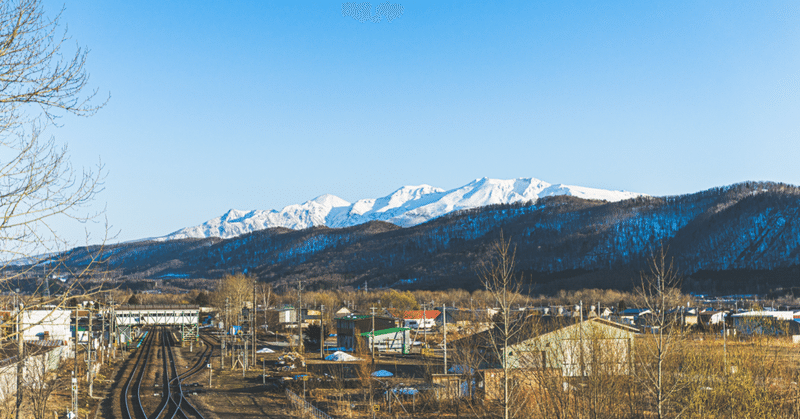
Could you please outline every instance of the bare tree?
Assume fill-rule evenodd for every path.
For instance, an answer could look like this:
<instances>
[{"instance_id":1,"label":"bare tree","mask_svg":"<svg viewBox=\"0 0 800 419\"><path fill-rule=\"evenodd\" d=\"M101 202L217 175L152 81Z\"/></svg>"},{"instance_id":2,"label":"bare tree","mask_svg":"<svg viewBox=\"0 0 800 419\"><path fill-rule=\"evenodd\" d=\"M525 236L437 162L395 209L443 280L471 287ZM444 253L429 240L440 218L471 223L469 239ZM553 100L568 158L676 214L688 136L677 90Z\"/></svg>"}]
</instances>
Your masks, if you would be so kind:
<instances>
[{"instance_id":1,"label":"bare tree","mask_svg":"<svg viewBox=\"0 0 800 419\"><path fill-rule=\"evenodd\" d=\"M75 171L69 162L66 147L59 147L52 138L44 140L43 131L49 126L54 125L58 117L64 114L87 116L94 114L104 103L94 104L95 91L84 95L89 77L85 69L86 51L78 47L70 60L63 60L66 32L59 36L59 15L52 19L46 17L42 6L38 0L22 0L0 4L0 157L0 252L6 268L9 261L44 253L63 250L65 243L50 224L56 215L71 217L83 222L92 219L92 215L80 214L79 209L94 198L101 188L101 166L94 171Z\"/></svg>"},{"instance_id":2,"label":"bare tree","mask_svg":"<svg viewBox=\"0 0 800 419\"><path fill-rule=\"evenodd\" d=\"M60 116L60 110L83 116L92 115L106 103L93 103L96 91L84 95L89 79L85 67L87 52L78 47L70 59L63 60L63 48L68 38L65 31L59 35L60 13L53 18L47 18L40 0L22 0L3 3L0 7L0 79L4 88L0 91L0 128L7 131L31 120L24 105L36 105L46 118L51 121Z\"/></svg>"},{"instance_id":3,"label":"bare tree","mask_svg":"<svg viewBox=\"0 0 800 419\"><path fill-rule=\"evenodd\" d=\"M213 296L214 305L223 310L227 307L230 313L234 316L239 315L247 302L252 301L254 281L252 278L240 273L233 275L227 275L218 281ZM235 316L232 320L236 320Z\"/></svg>"},{"instance_id":4,"label":"bare tree","mask_svg":"<svg viewBox=\"0 0 800 419\"><path fill-rule=\"evenodd\" d=\"M649 272L642 273L637 291L644 304L644 308L650 310L649 319L646 323L644 336L637 344L636 350L637 362L635 370L636 376L643 389L651 398L658 418L679 417L686 407L676 403L681 391L688 385L684 375L675 374L676 366L680 361L684 345L684 333L671 310L681 306L682 296L679 289L681 280L666 248L662 247L654 253L649 262Z\"/></svg>"},{"instance_id":5,"label":"bare tree","mask_svg":"<svg viewBox=\"0 0 800 419\"><path fill-rule=\"evenodd\" d=\"M52 367L48 354L44 354L29 359L26 366L27 372L24 384L24 391L30 401L31 407L31 414L36 419L44 419L48 417L48 402L51 396L55 391L64 387L66 383L65 376L58 373L58 369Z\"/></svg>"},{"instance_id":6,"label":"bare tree","mask_svg":"<svg viewBox=\"0 0 800 419\"><path fill-rule=\"evenodd\" d=\"M504 419L513 418L519 405L514 402L516 397L515 386L511 376L512 366L508 359L507 352L510 344L520 339L525 330L525 322L519 319L513 308L523 301L521 294L521 284L515 273L515 260L516 248L512 246L510 240L506 240L501 232L500 238L492 244L488 261L482 265L480 272L481 281L485 288L486 292L490 294L494 308L498 312L493 316L494 327L488 331L486 344L489 346L492 357L499 362L502 378L502 393L500 401Z\"/></svg>"},{"instance_id":7,"label":"bare tree","mask_svg":"<svg viewBox=\"0 0 800 419\"><path fill-rule=\"evenodd\" d=\"M0 288L14 289L40 275L44 281L37 290L44 296L38 303L39 307L49 306L54 311L60 308L71 293L83 291L78 279L84 277L102 250L101 245L76 272L62 263L61 253L74 244L59 235L52 221L66 217L83 222L96 219L100 214L83 213L83 209L102 188L102 165L93 170L75 170L70 163L66 146L58 146L54 139L44 137L45 129L56 125L57 118L67 114L91 116L105 104L95 102L96 91L85 93L89 78L85 68L87 52L79 47L72 54L66 49L67 34L60 29L60 13L53 18L48 18L39 0L20 0L0 3ZM16 417L20 415L24 353L22 342L25 327L17 326L15 333L0 337L0 343L16 337L19 343L17 378ZM49 278L57 272L68 273L71 283L51 298ZM28 304L17 304L16 323L20 324Z\"/></svg>"},{"instance_id":8,"label":"bare tree","mask_svg":"<svg viewBox=\"0 0 800 419\"><path fill-rule=\"evenodd\" d=\"M0 366L0 419L12 418L16 416L16 412L18 407L16 393L16 366L13 364Z\"/></svg>"},{"instance_id":9,"label":"bare tree","mask_svg":"<svg viewBox=\"0 0 800 419\"><path fill-rule=\"evenodd\" d=\"M91 116L105 104L93 101L96 92L84 93L89 77L85 69L86 51L78 47L70 59L64 60L66 32L59 34L59 14L53 19L47 18L39 0L22 0L0 4L0 268L3 272L2 284L9 288L10 284L33 273L53 274L58 269L74 277L86 272L72 272L52 256L74 244L60 237L52 224L52 220L67 217L83 222L96 219L100 214L82 213L82 209L101 190L102 165L93 170L75 170L70 163L66 147L57 145L54 139L44 137L45 128L55 125L57 118L65 114ZM28 262L28 269L12 267L10 262ZM37 258L31 255L49 255Z\"/></svg>"}]
</instances>

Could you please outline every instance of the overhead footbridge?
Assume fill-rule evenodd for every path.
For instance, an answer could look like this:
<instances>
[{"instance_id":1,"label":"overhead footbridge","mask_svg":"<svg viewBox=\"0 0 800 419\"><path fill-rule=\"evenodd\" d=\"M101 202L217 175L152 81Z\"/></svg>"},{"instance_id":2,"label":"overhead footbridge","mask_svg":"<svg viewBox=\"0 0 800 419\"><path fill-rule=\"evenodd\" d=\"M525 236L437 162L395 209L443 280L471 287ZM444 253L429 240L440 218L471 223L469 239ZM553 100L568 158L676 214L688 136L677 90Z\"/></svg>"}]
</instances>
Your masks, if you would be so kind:
<instances>
[{"instance_id":1,"label":"overhead footbridge","mask_svg":"<svg viewBox=\"0 0 800 419\"><path fill-rule=\"evenodd\" d=\"M180 329L183 341L198 340L199 306L195 305L123 305L115 309L115 320L118 331L127 337L135 336L137 330L143 327L158 326L170 326Z\"/></svg>"}]
</instances>

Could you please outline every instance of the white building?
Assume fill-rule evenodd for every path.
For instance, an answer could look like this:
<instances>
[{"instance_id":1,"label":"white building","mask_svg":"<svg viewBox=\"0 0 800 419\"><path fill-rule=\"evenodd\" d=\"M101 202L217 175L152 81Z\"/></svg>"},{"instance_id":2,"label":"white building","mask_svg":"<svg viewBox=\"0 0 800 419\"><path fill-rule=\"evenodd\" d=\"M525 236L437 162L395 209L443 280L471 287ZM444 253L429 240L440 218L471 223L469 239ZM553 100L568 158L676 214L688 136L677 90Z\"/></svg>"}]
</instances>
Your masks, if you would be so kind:
<instances>
[{"instance_id":1,"label":"white building","mask_svg":"<svg viewBox=\"0 0 800 419\"><path fill-rule=\"evenodd\" d=\"M413 329L429 329L436 326L436 322L435 319L441 315L441 311L437 310L411 310L389 309L387 311L394 317L400 321L403 327Z\"/></svg>"},{"instance_id":2,"label":"white building","mask_svg":"<svg viewBox=\"0 0 800 419\"><path fill-rule=\"evenodd\" d=\"M22 331L24 340L49 340L68 341L71 337L71 314L69 310L53 308L54 309L28 310L22 311Z\"/></svg>"}]
</instances>

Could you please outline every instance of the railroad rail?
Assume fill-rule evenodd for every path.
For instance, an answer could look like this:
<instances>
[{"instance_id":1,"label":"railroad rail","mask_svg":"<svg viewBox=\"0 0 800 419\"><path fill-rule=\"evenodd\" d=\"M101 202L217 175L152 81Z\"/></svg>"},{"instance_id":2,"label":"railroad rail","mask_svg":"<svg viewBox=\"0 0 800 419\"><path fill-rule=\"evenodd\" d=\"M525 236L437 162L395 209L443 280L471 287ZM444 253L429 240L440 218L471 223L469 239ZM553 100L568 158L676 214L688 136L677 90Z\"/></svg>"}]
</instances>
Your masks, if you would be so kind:
<instances>
[{"instance_id":1,"label":"railroad rail","mask_svg":"<svg viewBox=\"0 0 800 419\"><path fill-rule=\"evenodd\" d=\"M136 419L191 418L204 419L198 409L193 406L184 394L183 381L202 371L210 360L213 352L213 344L208 340L204 338L206 342L205 348L193 366L183 373L179 373L176 364L172 346L175 342L173 335L166 327L146 331L139 340L138 350L133 367L121 393L120 405L123 419ZM141 394L142 382L148 369L154 367L151 358L156 339L156 335L160 335L161 373L161 385L163 389L161 401L152 413L148 415L143 406Z\"/></svg>"},{"instance_id":2,"label":"railroad rail","mask_svg":"<svg viewBox=\"0 0 800 419\"><path fill-rule=\"evenodd\" d=\"M172 351L171 343L172 334L165 343L166 347L172 374L169 382L170 392L170 402L175 405L171 415L166 415L171 419L176 417L189 418L195 418L204 419L201 413L191 403L184 395L183 385L183 381L192 376L202 371L206 364L210 359L213 349L211 345L206 345L205 349L195 364L187 371L181 374L178 373L174 358Z\"/></svg>"},{"instance_id":3,"label":"railroad rail","mask_svg":"<svg viewBox=\"0 0 800 419\"><path fill-rule=\"evenodd\" d=\"M168 346L166 329L161 328L161 342L162 376L162 381L161 385L164 390L162 394L162 399L151 418L157 418L161 417L168 406L171 395L171 390L169 384L169 377L168 373L169 367L169 362L167 356L167 348Z\"/></svg>"},{"instance_id":4,"label":"railroad rail","mask_svg":"<svg viewBox=\"0 0 800 419\"><path fill-rule=\"evenodd\" d=\"M139 353L130 375L121 394L121 406L122 414L124 419L139 419L147 417L141 402L140 392L141 382L149 358L150 350L153 340L153 333L147 330L137 346L140 347ZM135 401L133 404L134 411L132 416L128 395L135 395ZM133 389L130 387L133 383Z\"/></svg>"}]
</instances>

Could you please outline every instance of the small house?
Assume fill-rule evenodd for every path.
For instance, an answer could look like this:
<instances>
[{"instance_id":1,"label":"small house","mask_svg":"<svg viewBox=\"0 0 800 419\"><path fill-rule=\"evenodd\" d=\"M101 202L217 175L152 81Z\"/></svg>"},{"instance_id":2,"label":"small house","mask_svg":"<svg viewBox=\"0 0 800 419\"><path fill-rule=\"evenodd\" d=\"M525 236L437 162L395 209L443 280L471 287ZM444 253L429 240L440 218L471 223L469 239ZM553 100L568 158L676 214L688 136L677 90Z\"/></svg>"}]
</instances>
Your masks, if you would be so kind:
<instances>
[{"instance_id":1,"label":"small house","mask_svg":"<svg viewBox=\"0 0 800 419\"><path fill-rule=\"evenodd\" d=\"M552 369L559 370L561 375L567 377L589 375L601 369L605 372L616 374L629 374L635 335L639 334L637 328L597 317L578 322L571 319L553 316L528 316L515 322L513 335L508 336L507 346L503 346L504 340L500 328L496 327L481 333L458 340L454 344L458 350L477 351L482 361L480 368L499 368L501 364L504 356L513 369Z\"/></svg>"},{"instance_id":2,"label":"small house","mask_svg":"<svg viewBox=\"0 0 800 419\"><path fill-rule=\"evenodd\" d=\"M436 318L440 316L441 312L438 310L407 310L389 309L388 312L397 319L402 322L402 327L414 329L430 329L436 325Z\"/></svg>"},{"instance_id":3,"label":"small house","mask_svg":"<svg viewBox=\"0 0 800 419\"><path fill-rule=\"evenodd\" d=\"M285 329L296 329L298 322L298 310L290 306L287 306L278 310L278 320L279 326ZM300 309L301 328L306 328L312 324L319 325L322 317L320 310L308 309Z\"/></svg>"},{"instance_id":4,"label":"small house","mask_svg":"<svg viewBox=\"0 0 800 419\"><path fill-rule=\"evenodd\" d=\"M373 323L375 330L383 330L396 327L394 318L383 316L361 315L351 314L344 317L335 318L337 334L337 346L349 350L353 350L356 345L356 337L362 333L373 330Z\"/></svg>"},{"instance_id":5,"label":"small house","mask_svg":"<svg viewBox=\"0 0 800 419\"><path fill-rule=\"evenodd\" d=\"M636 308L632 308L630 309L626 309L619 312L618 315L619 322L625 324L630 325L634 325L642 323L642 317L647 318L648 315L652 315L652 311L648 309Z\"/></svg>"},{"instance_id":6,"label":"small house","mask_svg":"<svg viewBox=\"0 0 800 419\"><path fill-rule=\"evenodd\" d=\"M751 311L731 315L734 329L739 333L751 334L790 335L800 334L800 323L794 322L794 312L790 311Z\"/></svg>"},{"instance_id":7,"label":"small house","mask_svg":"<svg viewBox=\"0 0 800 419\"><path fill-rule=\"evenodd\" d=\"M374 342L374 350L377 352L395 352L408 353L412 343L409 328L388 328L390 329L377 330L373 332L370 331L359 334L364 340L365 348L371 351Z\"/></svg>"},{"instance_id":8,"label":"small house","mask_svg":"<svg viewBox=\"0 0 800 419\"><path fill-rule=\"evenodd\" d=\"M717 325L721 325L725 321L726 315L725 311L706 310L701 312L697 316L697 323L705 327Z\"/></svg>"}]
</instances>

